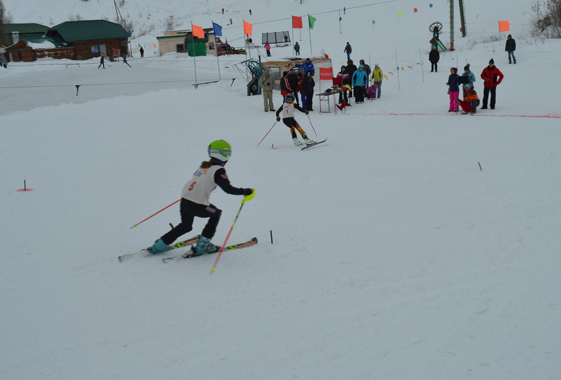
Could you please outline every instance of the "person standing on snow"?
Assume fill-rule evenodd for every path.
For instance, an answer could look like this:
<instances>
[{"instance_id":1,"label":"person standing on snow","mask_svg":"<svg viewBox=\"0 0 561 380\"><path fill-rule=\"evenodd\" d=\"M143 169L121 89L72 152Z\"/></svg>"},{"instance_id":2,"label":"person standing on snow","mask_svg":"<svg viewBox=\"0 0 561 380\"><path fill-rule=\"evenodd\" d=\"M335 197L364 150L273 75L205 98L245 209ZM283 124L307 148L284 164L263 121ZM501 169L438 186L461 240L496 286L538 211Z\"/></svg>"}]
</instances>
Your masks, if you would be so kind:
<instances>
[{"instance_id":1,"label":"person standing on snow","mask_svg":"<svg viewBox=\"0 0 561 380\"><path fill-rule=\"evenodd\" d=\"M359 64L363 65L364 69L365 74L366 72L367 78L367 82L366 87L370 86L369 85L369 80L371 72L371 69L369 65L365 63L364 59L361 59L359 62Z\"/></svg>"},{"instance_id":2,"label":"person standing on snow","mask_svg":"<svg viewBox=\"0 0 561 380\"><path fill-rule=\"evenodd\" d=\"M208 146L209 161L204 161L194 174L192 179L184 185L180 205L181 223L157 240L148 250L153 254L164 252L170 249L169 245L181 236L191 231L195 217L210 218L197 241L196 247L192 248L193 255L197 256L218 251L221 248L211 243L221 216L221 210L209 202L210 193L218 186L228 194L249 196L255 191L250 188L236 188L231 185L224 167L231 155L231 147L229 143L223 140L215 140Z\"/></svg>"},{"instance_id":3,"label":"person standing on snow","mask_svg":"<svg viewBox=\"0 0 561 380\"><path fill-rule=\"evenodd\" d=\"M451 75L450 75L447 83L445 84L449 86L449 93L450 101L449 112L455 112L459 111L459 86L458 81L457 68L452 67L450 71L451 71Z\"/></svg>"},{"instance_id":4,"label":"person standing on snow","mask_svg":"<svg viewBox=\"0 0 561 380\"><path fill-rule=\"evenodd\" d=\"M352 82L352 78L355 72L358 70L356 65L354 65L353 61L349 59L346 67L346 71L349 76L349 80ZM351 89L349 94L349 98L351 98L353 95L352 87L352 83L351 84Z\"/></svg>"},{"instance_id":5,"label":"person standing on snow","mask_svg":"<svg viewBox=\"0 0 561 380\"><path fill-rule=\"evenodd\" d=\"M286 102L286 96L291 93L293 92L290 83L288 79L288 72L284 70L283 75L283 76L280 80L280 84L281 94L283 97L283 102Z\"/></svg>"},{"instance_id":6,"label":"person standing on snow","mask_svg":"<svg viewBox=\"0 0 561 380\"><path fill-rule=\"evenodd\" d=\"M271 48L269 43L267 42L265 46L267 57L270 57L271 55L270 50Z\"/></svg>"},{"instance_id":7,"label":"person standing on snow","mask_svg":"<svg viewBox=\"0 0 561 380\"><path fill-rule=\"evenodd\" d=\"M343 99L346 105L347 103L348 105L347 89L344 87L348 84L350 88L350 78L346 70L345 66L341 66L341 71L337 74L337 78L341 78L340 81L341 81L340 88L341 86L341 91L339 94L339 104L343 104Z\"/></svg>"},{"instance_id":8,"label":"person standing on snow","mask_svg":"<svg viewBox=\"0 0 561 380\"><path fill-rule=\"evenodd\" d=\"M480 109L487 109L489 94L490 92L491 96L490 105L491 109L495 109L496 92L496 88L502 81L504 77L503 73L494 65L494 61L495 60L491 59L488 66L482 71L481 77L484 81L484 90L483 105Z\"/></svg>"},{"instance_id":9,"label":"person standing on snow","mask_svg":"<svg viewBox=\"0 0 561 380\"><path fill-rule=\"evenodd\" d=\"M263 91L264 107L264 111L266 112L270 111L274 111L273 98L273 92L275 84L275 79L270 73L269 67L265 67L264 74L259 78L259 83Z\"/></svg>"},{"instance_id":10,"label":"person standing on snow","mask_svg":"<svg viewBox=\"0 0 561 380\"><path fill-rule=\"evenodd\" d=\"M304 110L296 104L294 104L295 98L294 94L288 94L286 97L286 102L277 110L276 114L277 118L277 123L281 119L279 115L282 111L283 115L283 123L289 128L295 145L299 146L303 145L301 141L297 138L296 129L300 133L306 144L311 144L315 142L307 137L306 133L294 118L294 109L297 109L302 112L308 115L308 111Z\"/></svg>"},{"instance_id":11,"label":"person standing on snow","mask_svg":"<svg viewBox=\"0 0 561 380\"><path fill-rule=\"evenodd\" d=\"M290 87L296 99L297 104L300 105L299 103L298 94L298 78L293 68L290 68L288 78L289 84L290 82Z\"/></svg>"},{"instance_id":12,"label":"person standing on snow","mask_svg":"<svg viewBox=\"0 0 561 380\"><path fill-rule=\"evenodd\" d=\"M294 46L295 54L296 56L300 55L300 46L297 41Z\"/></svg>"},{"instance_id":13,"label":"person standing on snow","mask_svg":"<svg viewBox=\"0 0 561 380\"><path fill-rule=\"evenodd\" d=\"M467 82L463 82L462 88L463 90L463 96L466 97L466 88L468 87L472 88L474 87L474 83L476 80L475 75L470 71L470 67L469 62L464 68L464 72L461 77L468 77Z\"/></svg>"},{"instance_id":14,"label":"person standing on snow","mask_svg":"<svg viewBox=\"0 0 561 380\"><path fill-rule=\"evenodd\" d=\"M141 58L145 57L144 56L144 50L142 46L140 49Z\"/></svg>"},{"instance_id":15,"label":"person standing on snow","mask_svg":"<svg viewBox=\"0 0 561 380\"><path fill-rule=\"evenodd\" d=\"M516 63L516 59L514 55L514 51L516 50L516 43L515 41L509 33L505 46L505 51L508 52L509 64L512 64L511 57L514 62L515 65Z\"/></svg>"},{"instance_id":16,"label":"person standing on snow","mask_svg":"<svg viewBox=\"0 0 561 380\"><path fill-rule=\"evenodd\" d=\"M368 80L365 72L364 71L364 66L360 64L358 70L353 74L352 79L352 83L354 90L356 104L364 103L364 97L365 93L364 93L367 81Z\"/></svg>"},{"instance_id":17,"label":"person standing on snow","mask_svg":"<svg viewBox=\"0 0 561 380\"><path fill-rule=\"evenodd\" d=\"M433 46L433 47L430 53L429 54L429 60L431 63L431 72L437 72L437 64L440 58L440 55L438 51L436 46Z\"/></svg>"},{"instance_id":18,"label":"person standing on snow","mask_svg":"<svg viewBox=\"0 0 561 380\"><path fill-rule=\"evenodd\" d=\"M307 58L305 62L300 66L303 68L304 74L305 76L308 71L309 71L313 74L310 75L314 76L315 74L315 69L314 65L311 61L310 58Z\"/></svg>"},{"instance_id":19,"label":"person standing on snow","mask_svg":"<svg viewBox=\"0 0 561 380\"><path fill-rule=\"evenodd\" d=\"M352 48L348 41L345 47L344 52L345 53L347 54L347 59L350 60L350 55L352 52Z\"/></svg>"},{"instance_id":20,"label":"person standing on snow","mask_svg":"<svg viewBox=\"0 0 561 380\"><path fill-rule=\"evenodd\" d=\"M306 102L302 104L308 112L309 111L313 111L312 105L313 103L313 98L315 83L313 76L311 71L306 71L306 75L304 77L302 82L302 86L304 90Z\"/></svg>"},{"instance_id":21,"label":"person standing on snow","mask_svg":"<svg viewBox=\"0 0 561 380\"><path fill-rule=\"evenodd\" d=\"M381 96L381 89L383 78L383 72L381 68L379 66L376 62L375 67L375 68L372 74L372 79L374 79L374 83L377 87L376 88L375 97L380 98Z\"/></svg>"}]
</instances>

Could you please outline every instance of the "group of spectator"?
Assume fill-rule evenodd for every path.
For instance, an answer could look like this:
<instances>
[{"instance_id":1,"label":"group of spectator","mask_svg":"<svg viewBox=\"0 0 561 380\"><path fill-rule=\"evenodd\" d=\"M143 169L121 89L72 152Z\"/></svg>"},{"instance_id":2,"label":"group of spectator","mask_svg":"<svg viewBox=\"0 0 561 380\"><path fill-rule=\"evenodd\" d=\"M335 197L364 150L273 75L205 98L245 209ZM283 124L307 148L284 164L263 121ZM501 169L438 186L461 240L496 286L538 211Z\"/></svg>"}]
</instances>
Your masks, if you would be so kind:
<instances>
[{"instance_id":1,"label":"group of spectator","mask_svg":"<svg viewBox=\"0 0 561 380\"><path fill-rule=\"evenodd\" d=\"M369 94L371 99L381 97L381 89L383 78L383 71L376 63L373 72L369 66L362 58L359 62L358 68L351 59L348 59L347 66L341 66L341 70L337 75L337 81L341 89L339 96L339 104L350 105L348 99L354 95L356 104L364 103L365 95Z\"/></svg>"},{"instance_id":2,"label":"group of spectator","mask_svg":"<svg viewBox=\"0 0 561 380\"><path fill-rule=\"evenodd\" d=\"M287 94L293 94L299 107L302 101L302 107L308 111L313 111L313 97L315 85L314 74L315 76L315 68L309 57L305 62L298 66L303 70L297 74L293 67L284 72L280 82L281 94L285 103ZM275 84L275 79L270 73L268 66L264 72L259 81L263 93L264 103L264 112L274 111L272 98L272 94Z\"/></svg>"}]
</instances>

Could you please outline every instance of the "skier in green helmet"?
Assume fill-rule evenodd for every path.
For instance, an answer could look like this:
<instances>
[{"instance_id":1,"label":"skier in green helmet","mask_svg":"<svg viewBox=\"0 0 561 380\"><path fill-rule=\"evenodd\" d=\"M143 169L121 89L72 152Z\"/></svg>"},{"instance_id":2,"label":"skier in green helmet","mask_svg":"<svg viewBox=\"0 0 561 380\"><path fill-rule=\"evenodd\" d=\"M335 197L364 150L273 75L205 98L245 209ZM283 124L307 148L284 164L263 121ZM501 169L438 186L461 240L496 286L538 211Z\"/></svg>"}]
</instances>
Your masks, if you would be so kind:
<instances>
[{"instance_id":1,"label":"skier in green helmet","mask_svg":"<svg viewBox=\"0 0 561 380\"><path fill-rule=\"evenodd\" d=\"M185 184L182 191L182 196L180 205L181 223L157 240L148 250L154 255L168 250L170 245L179 237L191 231L195 216L209 219L193 251L195 256L215 252L220 248L210 242L214 235L221 215L221 210L209 202L209 198L212 191L219 185L227 194L238 195L252 195L253 189L249 188L236 188L231 185L224 167L231 155L231 146L225 140L215 140L208 146L209 161L203 161L194 174L192 179Z\"/></svg>"}]
</instances>

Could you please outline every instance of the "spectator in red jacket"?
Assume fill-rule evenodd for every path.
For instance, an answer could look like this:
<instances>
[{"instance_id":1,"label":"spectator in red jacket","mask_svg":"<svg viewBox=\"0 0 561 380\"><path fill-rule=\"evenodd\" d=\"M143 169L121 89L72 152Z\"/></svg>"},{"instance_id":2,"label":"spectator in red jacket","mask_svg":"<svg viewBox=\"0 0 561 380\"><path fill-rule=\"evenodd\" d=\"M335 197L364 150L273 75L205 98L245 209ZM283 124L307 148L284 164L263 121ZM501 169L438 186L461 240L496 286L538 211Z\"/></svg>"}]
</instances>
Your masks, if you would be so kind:
<instances>
[{"instance_id":1,"label":"spectator in red jacket","mask_svg":"<svg viewBox=\"0 0 561 380\"><path fill-rule=\"evenodd\" d=\"M490 92L491 96L490 105L491 109L495 108L496 91L496 87L501 83L504 77L503 73L494 65L494 61L495 60L491 59L488 66L482 71L481 77L484 81L484 90L483 105L481 109L487 109L487 104Z\"/></svg>"},{"instance_id":2,"label":"spectator in red jacket","mask_svg":"<svg viewBox=\"0 0 561 380\"><path fill-rule=\"evenodd\" d=\"M283 97L283 102L286 102L286 95L287 95L293 92L288 79L288 72L284 70L283 75L283 76L280 80L280 84L281 94Z\"/></svg>"}]
</instances>

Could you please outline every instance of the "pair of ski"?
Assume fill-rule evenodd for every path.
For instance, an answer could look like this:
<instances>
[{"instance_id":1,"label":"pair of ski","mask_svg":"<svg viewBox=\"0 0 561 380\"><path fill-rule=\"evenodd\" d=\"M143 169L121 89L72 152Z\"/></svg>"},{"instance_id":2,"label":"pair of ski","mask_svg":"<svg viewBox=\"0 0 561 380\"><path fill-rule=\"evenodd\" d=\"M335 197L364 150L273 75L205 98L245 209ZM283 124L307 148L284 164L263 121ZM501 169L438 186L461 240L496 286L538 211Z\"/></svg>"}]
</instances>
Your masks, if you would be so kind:
<instances>
[{"instance_id":1,"label":"pair of ski","mask_svg":"<svg viewBox=\"0 0 561 380\"><path fill-rule=\"evenodd\" d=\"M257 238L255 237L243 243L233 244L225 247L224 251L230 251L250 247L257 244ZM189 251L182 255L178 255L161 259L165 263L169 262L173 260L179 260L186 259L194 257L203 256L194 254L193 247ZM169 246L171 250L185 247L191 245L195 244L198 240L200 235L191 238L174 244ZM143 254L143 256L147 256L151 255L149 249L145 249L141 251L134 253L122 255L118 257L120 263L134 257L139 254ZM220 248L219 246L217 251L204 254L205 255L219 252Z\"/></svg>"},{"instance_id":2,"label":"pair of ski","mask_svg":"<svg viewBox=\"0 0 561 380\"><path fill-rule=\"evenodd\" d=\"M304 150L320 144L325 142L327 139L326 137L326 139L316 142L314 142L310 144L305 144L307 145L300 150Z\"/></svg>"}]
</instances>

